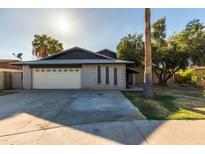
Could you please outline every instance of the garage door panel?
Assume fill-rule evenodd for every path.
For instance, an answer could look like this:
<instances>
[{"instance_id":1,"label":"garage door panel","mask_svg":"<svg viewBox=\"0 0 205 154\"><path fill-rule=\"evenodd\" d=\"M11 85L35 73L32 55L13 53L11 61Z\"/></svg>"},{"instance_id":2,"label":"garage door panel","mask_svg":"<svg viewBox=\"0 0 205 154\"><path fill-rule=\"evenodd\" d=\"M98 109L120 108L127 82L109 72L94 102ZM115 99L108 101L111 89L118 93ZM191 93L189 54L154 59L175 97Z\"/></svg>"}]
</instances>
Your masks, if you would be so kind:
<instances>
[{"instance_id":1,"label":"garage door panel","mask_svg":"<svg viewBox=\"0 0 205 154\"><path fill-rule=\"evenodd\" d=\"M80 68L74 68L66 69L65 73L64 70L65 69L56 68L46 69L41 68L37 69L33 69L33 89L79 89L81 86L81 72ZM43 73L42 71L43 69ZM60 69L60 73L59 71Z\"/></svg>"}]
</instances>

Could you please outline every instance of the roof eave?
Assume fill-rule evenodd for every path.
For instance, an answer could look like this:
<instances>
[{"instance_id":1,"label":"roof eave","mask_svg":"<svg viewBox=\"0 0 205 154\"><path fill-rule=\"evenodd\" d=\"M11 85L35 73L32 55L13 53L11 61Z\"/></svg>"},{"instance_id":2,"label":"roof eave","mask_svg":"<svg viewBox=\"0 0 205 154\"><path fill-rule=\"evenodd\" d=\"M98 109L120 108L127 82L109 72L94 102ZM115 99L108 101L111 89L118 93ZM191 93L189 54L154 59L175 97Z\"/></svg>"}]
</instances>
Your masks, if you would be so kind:
<instances>
[{"instance_id":1,"label":"roof eave","mask_svg":"<svg viewBox=\"0 0 205 154\"><path fill-rule=\"evenodd\" d=\"M129 61L124 61L120 62L82 62L68 63L56 63L58 62L54 63L48 63L34 62L22 62L12 63L12 65L66 65L81 64L132 64L135 62Z\"/></svg>"}]
</instances>

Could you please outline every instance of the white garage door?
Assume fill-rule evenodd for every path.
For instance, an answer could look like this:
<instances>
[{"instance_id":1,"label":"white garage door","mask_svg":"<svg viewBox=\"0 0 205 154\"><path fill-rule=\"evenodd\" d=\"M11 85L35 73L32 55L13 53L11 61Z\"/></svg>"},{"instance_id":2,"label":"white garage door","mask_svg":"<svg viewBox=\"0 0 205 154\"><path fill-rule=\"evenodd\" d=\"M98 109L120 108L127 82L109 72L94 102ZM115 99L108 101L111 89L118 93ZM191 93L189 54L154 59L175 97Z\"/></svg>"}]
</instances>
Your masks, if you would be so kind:
<instances>
[{"instance_id":1,"label":"white garage door","mask_svg":"<svg viewBox=\"0 0 205 154\"><path fill-rule=\"evenodd\" d=\"M79 68L36 68L34 69L33 70L33 89L79 89L81 86L81 69Z\"/></svg>"}]
</instances>

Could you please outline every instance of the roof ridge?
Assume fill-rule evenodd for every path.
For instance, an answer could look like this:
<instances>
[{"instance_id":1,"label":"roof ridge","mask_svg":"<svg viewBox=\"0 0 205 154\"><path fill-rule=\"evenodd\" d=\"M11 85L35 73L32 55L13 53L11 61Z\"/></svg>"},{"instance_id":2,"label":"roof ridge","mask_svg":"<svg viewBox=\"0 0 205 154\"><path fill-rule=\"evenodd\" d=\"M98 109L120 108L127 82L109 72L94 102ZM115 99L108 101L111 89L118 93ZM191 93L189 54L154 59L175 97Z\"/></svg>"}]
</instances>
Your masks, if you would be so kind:
<instances>
[{"instance_id":1,"label":"roof ridge","mask_svg":"<svg viewBox=\"0 0 205 154\"><path fill-rule=\"evenodd\" d=\"M108 56L97 53L83 48L76 46L71 48L70 48L57 53L47 57L40 59L38 60L44 60L48 59L52 57L54 57L61 54L71 51L74 49L78 49L89 53L94 54L98 56L103 57L109 59L115 59Z\"/></svg>"},{"instance_id":2,"label":"roof ridge","mask_svg":"<svg viewBox=\"0 0 205 154\"><path fill-rule=\"evenodd\" d=\"M106 50L107 50L111 52L116 53L115 51L105 48L96 52L100 52Z\"/></svg>"}]
</instances>

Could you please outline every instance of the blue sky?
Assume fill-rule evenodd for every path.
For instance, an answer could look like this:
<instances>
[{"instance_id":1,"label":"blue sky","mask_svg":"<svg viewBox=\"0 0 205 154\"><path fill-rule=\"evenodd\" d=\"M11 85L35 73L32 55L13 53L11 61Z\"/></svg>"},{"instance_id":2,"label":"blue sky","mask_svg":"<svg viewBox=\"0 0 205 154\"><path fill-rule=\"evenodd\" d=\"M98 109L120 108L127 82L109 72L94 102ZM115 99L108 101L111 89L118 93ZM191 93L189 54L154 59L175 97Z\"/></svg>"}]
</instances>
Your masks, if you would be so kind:
<instances>
[{"instance_id":1,"label":"blue sky","mask_svg":"<svg viewBox=\"0 0 205 154\"><path fill-rule=\"evenodd\" d=\"M136 33L143 33L144 29L144 9L0 9L0 59L13 59L12 53L23 52L23 59L28 60L32 59L32 47L31 43L33 39L34 34L46 34L60 41L64 44L64 49L71 48L69 47L77 46L91 50L96 51L106 48L113 50L115 50L117 44L121 38L129 33L133 34ZM186 23L195 18L198 18L205 23L205 9L152 9L152 23L164 15L167 20L167 33L168 35L181 30L185 27Z\"/></svg>"}]
</instances>

